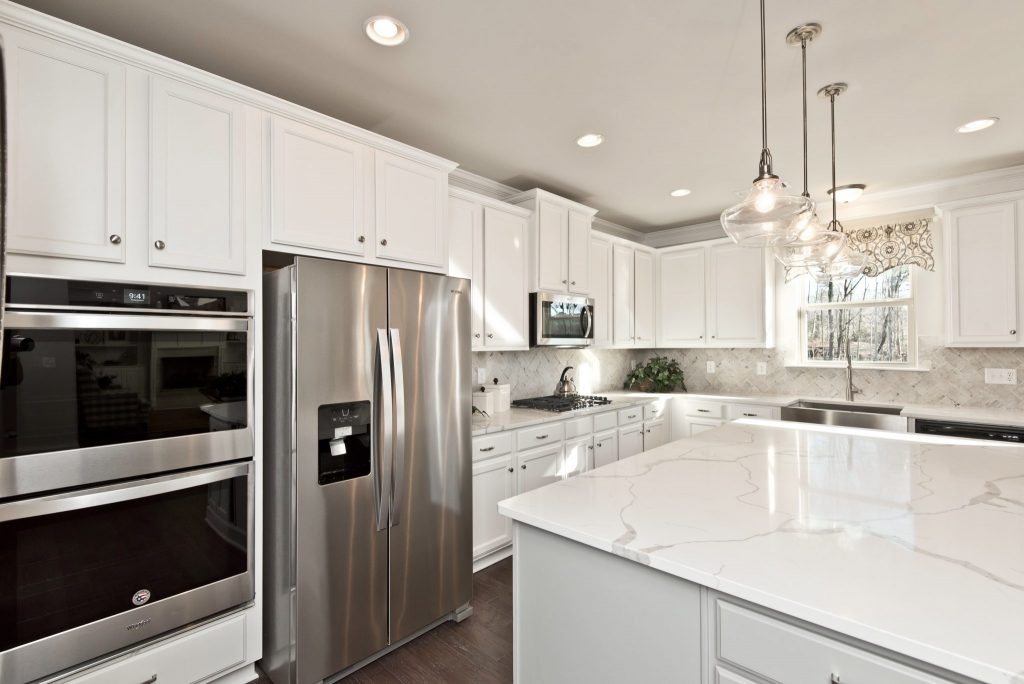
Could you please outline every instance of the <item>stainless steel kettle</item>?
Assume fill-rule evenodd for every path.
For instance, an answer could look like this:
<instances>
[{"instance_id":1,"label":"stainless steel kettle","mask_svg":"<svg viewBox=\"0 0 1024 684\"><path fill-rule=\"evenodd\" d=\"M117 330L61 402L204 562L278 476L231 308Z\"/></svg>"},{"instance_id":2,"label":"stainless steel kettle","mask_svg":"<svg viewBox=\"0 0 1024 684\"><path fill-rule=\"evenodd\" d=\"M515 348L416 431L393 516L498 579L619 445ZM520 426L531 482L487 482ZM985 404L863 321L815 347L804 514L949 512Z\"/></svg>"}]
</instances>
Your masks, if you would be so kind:
<instances>
[{"instance_id":1,"label":"stainless steel kettle","mask_svg":"<svg viewBox=\"0 0 1024 684\"><path fill-rule=\"evenodd\" d=\"M566 376L569 371L573 369L572 365L564 368L554 391L554 395L560 397L574 396L578 393L572 377L567 378Z\"/></svg>"}]
</instances>

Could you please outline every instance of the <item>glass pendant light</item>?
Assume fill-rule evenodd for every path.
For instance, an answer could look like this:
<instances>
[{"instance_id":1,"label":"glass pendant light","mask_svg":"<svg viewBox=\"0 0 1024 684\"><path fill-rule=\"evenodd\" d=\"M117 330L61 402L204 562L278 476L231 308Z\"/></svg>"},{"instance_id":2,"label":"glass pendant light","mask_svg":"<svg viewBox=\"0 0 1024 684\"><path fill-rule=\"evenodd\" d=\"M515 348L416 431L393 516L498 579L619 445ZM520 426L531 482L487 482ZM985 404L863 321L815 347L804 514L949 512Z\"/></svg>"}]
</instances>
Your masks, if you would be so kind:
<instances>
[{"instance_id":1,"label":"glass pendant light","mask_svg":"<svg viewBox=\"0 0 1024 684\"><path fill-rule=\"evenodd\" d=\"M750 191L742 202L727 209L721 215L721 223L727 235L740 246L761 247L794 240L806 225L813 210L813 204L807 197L788 194L781 180L773 173L772 160L767 141L767 114L765 28L765 0L761 0L760 5L762 140L762 148L759 165L759 173Z\"/></svg>"},{"instance_id":2,"label":"glass pendant light","mask_svg":"<svg viewBox=\"0 0 1024 684\"><path fill-rule=\"evenodd\" d=\"M863 273L867 265L868 255L853 248L847 243L839 253L829 264L809 267L807 272L818 281L825 282L857 277ZM835 83L822 87L818 92L819 96L828 97L830 101L831 145L832 155L832 189L836 186L835 101L837 96L846 91L847 87L846 83ZM832 220L828 225L829 230L840 233L845 233L837 218L837 200L834 192L832 194Z\"/></svg>"},{"instance_id":3,"label":"glass pendant light","mask_svg":"<svg viewBox=\"0 0 1024 684\"><path fill-rule=\"evenodd\" d=\"M793 269L812 267L827 267L846 245L846 236L843 232L832 231L821 225L815 209L792 242L778 242L773 245L773 252L778 261L788 268ZM803 197L810 199L808 188L808 133L807 110L807 63L806 52L807 44L816 38L821 32L821 26L815 22L799 26L788 33L786 40L788 44L801 46L802 68L803 155Z\"/></svg>"}]
</instances>

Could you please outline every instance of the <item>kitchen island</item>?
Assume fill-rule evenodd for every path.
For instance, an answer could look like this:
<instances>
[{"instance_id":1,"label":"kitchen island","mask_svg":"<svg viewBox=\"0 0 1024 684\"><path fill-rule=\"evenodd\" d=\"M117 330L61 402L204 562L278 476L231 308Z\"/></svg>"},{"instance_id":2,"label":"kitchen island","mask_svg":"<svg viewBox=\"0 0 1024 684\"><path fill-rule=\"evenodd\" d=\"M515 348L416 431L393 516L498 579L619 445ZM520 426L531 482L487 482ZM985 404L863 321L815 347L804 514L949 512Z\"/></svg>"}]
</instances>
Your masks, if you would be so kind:
<instances>
[{"instance_id":1,"label":"kitchen island","mask_svg":"<svg viewBox=\"0 0 1024 684\"><path fill-rule=\"evenodd\" d=\"M732 423L501 502L499 511L514 520L514 661L517 681L772 682L1024 682L1024 447L913 435L752 420Z\"/></svg>"}]
</instances>

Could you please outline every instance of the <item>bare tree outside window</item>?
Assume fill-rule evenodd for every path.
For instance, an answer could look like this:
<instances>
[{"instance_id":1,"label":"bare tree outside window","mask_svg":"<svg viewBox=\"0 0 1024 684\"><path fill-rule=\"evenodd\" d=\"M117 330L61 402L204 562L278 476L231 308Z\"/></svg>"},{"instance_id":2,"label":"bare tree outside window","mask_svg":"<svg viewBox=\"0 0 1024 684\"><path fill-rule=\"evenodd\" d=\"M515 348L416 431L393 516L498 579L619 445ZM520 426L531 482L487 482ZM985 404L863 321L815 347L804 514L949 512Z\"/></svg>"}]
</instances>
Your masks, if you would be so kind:
<instances>
[{"instance_id":1,"label":"bare tree outside window","mask_svg":"<svg viewBox=\"0 0 1024 684\"><path fill-rule=\"evenodd\" d=\"M806 362L845 362L848 343L853 364L910 364L914 362L912 280L909 266L900 266L873 277L864 276L822 284L811 281L808 286L806 303L803 311L805 355Z\"/></svg>"}]
</instances>

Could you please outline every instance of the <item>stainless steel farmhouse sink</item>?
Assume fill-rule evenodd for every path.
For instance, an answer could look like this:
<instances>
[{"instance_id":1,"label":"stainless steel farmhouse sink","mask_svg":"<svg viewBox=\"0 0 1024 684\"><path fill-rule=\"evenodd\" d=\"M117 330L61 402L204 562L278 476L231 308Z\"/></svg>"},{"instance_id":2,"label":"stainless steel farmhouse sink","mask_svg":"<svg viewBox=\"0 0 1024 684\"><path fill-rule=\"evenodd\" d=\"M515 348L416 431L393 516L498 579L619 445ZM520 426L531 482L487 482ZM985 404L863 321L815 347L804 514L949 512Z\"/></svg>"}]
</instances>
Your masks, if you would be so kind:
<instances>
[{"instance_id":1,"label":"stainless steel farmhouse sink","mask_svg":"<svg viewBox=\"0 0 1024 684\"><path fill-rule=\"evenodd\" d=\"M858 404L837 402L807 401L799 401L789 406L783 407L781 413L782 420L787 421L904 432L907 430L907 419L900 415L903 407L887 405Z\"/></svg>"}]
</instances>

